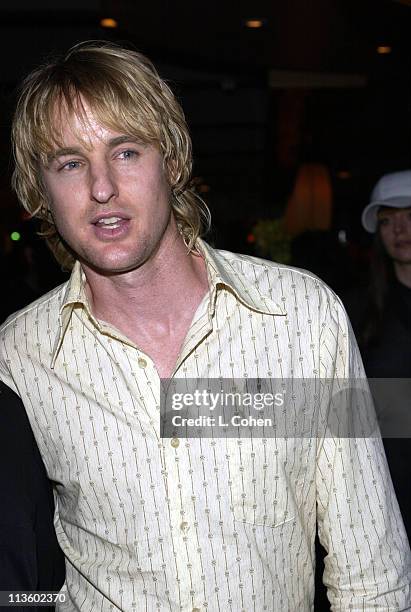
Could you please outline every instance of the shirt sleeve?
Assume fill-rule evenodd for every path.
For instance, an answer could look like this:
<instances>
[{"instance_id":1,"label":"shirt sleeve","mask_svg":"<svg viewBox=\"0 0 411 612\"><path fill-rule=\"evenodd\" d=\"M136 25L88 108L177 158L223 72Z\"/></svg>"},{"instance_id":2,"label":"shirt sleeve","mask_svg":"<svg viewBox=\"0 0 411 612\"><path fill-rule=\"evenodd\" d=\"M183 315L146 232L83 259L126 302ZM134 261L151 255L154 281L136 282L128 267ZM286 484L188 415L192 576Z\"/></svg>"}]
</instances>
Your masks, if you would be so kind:
<instances>
[{"instance_id":1,"label":"shirt sleeve","mask_svg":"<svg viewBox=\"0 0 411 612\"><path fill-rule=\"evenodd\" d=\"M21 396L14 381L12 373L12 365L10 356L8 352L8 345L10 342L9 338L12 333L11 325L7 321L0 327L0 381L2 382L15 393L19 396ZM16 366L21 368L21 364L16 364Z\"/></svg>"},{"instance_id":2,"label":"shirt sleeve","mask_svg":"<svg viewBox=\"0 0 411 612\"><path fill-rule=\"evenodd\" d=\"M389 612L411 609L410 580L410 549L392 483L381 438L378 431L369 428L364 435L358 436L359 429L344 429L341 436L332 417L325 434L318 445L316 486L317 490L317 515L319 539L327 552L323 579L333 611L346 611L382 610ZM372 402L367 406L368 399L361 396L362 405L349 391L356 386L356 381L362 381L362 388L367 388L362 362L354 335L341 303L337 299L327 306L321 336L324 370L321 374L334 377L336 388L345 387L346 395L355 404L347 405L348 411L364 410L373 413Z\"/></svg>"}]
</instances>

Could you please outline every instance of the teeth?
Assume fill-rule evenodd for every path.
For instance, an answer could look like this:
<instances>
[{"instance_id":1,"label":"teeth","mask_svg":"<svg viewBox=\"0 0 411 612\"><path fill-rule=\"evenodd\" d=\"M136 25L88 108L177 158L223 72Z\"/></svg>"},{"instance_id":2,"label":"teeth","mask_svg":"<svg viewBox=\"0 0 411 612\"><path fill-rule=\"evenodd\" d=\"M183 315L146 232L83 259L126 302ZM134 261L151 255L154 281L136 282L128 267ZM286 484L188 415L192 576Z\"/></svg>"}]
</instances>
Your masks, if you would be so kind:
<instances>
[{"instance_id":1,"label":"teeth","mask_svg":"<svg viewBox=\"0 0 411 612\"><path fill-rule=\"evenodd\" d=\"M122 219L119 217L111 217L109 218L103 218L98 221L97 224L104 225L116 225L117 228L118 224Z\"/></svg>"}]
</instances>

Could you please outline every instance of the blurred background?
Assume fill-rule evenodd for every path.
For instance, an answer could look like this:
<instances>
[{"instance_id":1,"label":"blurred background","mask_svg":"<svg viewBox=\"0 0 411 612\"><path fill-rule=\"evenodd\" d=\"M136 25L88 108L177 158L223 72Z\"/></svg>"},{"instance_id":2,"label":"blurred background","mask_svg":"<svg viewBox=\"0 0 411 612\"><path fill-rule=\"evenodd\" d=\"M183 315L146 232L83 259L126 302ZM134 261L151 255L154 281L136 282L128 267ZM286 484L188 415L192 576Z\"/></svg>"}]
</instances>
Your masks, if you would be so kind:
<instances>
[{"instance_id":1,"label":"blurred background","mask_svg":"<svg viewBox=\"0 0 411 612\"><path fill-rule=\"evenodd\" d=\"M341 293L365 281L371 240L360 226L360 214L379 175L410 167L410 62L411 0L270 0L205 2L156 0L142 3L135 0L71 0L67 3L54 0L2 0L0 12L0 47L3 60L0 65L0 199L2 210L0 220L2 268L7 287L1 302L2 318L66 278L36 234L36 226L18 206L9 186L12 167L9 133L17 85L24 75L48 56L86 39L104 39L130 44L150 57L181 100L192 133L195 161L193 181L212 211L213 230L208 240L218 247L262 256L312 270Z\"/></svg>"}]
</instances>

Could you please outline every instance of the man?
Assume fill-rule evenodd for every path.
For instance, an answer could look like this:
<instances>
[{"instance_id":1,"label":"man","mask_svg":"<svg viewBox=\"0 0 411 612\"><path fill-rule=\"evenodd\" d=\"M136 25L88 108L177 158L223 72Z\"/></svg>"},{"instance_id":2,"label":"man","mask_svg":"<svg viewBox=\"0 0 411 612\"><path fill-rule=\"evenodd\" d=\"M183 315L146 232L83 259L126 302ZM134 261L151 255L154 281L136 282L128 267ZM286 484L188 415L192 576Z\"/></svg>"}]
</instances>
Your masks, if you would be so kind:
<instances>
[{"instance_id":1,"label":"man","mask_svg":"<svg viewBox=\"0 0 411 612\"><path fill-rule=\"evenodd\" d=\"M57 504L55 521L58 540L66 556L65 604L58 604L60 610L238 610L305 611L312 610L315 524L328 554L324 578L334 610L405 610L411 603L408 580L409 550L379 439L340 439L330 433L319 437L255 437L250 440L175 436L160 438L160 379L219 379L296 381L362 377L362 368L355 342L338 298L312 275L257 259L214 250L199 239L204 212L190 190L191 144L181 108L147 59L137 53L106 44L85 44L31 74L23 85L13 127L16 165L14 183L22 204L43 220L43 230L58 260L73 270L69 281L8 320L1 330L1 377L23 399L50 477L56 482Z\"/></svg>"}]
</instances>

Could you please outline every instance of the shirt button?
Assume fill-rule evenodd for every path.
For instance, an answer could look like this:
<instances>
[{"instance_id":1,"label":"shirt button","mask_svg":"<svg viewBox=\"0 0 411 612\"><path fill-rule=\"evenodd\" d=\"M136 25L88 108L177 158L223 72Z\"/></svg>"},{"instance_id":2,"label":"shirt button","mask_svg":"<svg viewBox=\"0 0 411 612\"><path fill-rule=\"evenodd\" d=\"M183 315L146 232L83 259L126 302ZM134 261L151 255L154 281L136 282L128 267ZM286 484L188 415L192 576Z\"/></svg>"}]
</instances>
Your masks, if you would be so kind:
<instances>
[{"instance_id":1,"label":"shirt button","mask_svg":"<svg viewBox=\"0 0 411 612\"><path fill-rule=\"evenodd\" d=\"M184 532L186 532L187 531L189 527L188 522L184 521L180 524L180 530Z\"/></svg>"},{"instance_id":2,"label":"shirt button","mask_svg":"<svg viewBox=\"0 0 411 612\"><path fill-rule=\"evenodd\" d=\"M139 357L141 358L138 358L138 364L140 368L145 368L147 365L147 361L143 358Z\"/></svg>"},{"instance_id":3,"label":"shirt button","mask_svg":"<svg viewBox=\"0 0 411 612\"><path fill-rule=\"evenodd\" d=\"M177 448L180 444L180 440L177 438L172 438L170 443L173 448Z\"/></svg>"}]
</instances>

